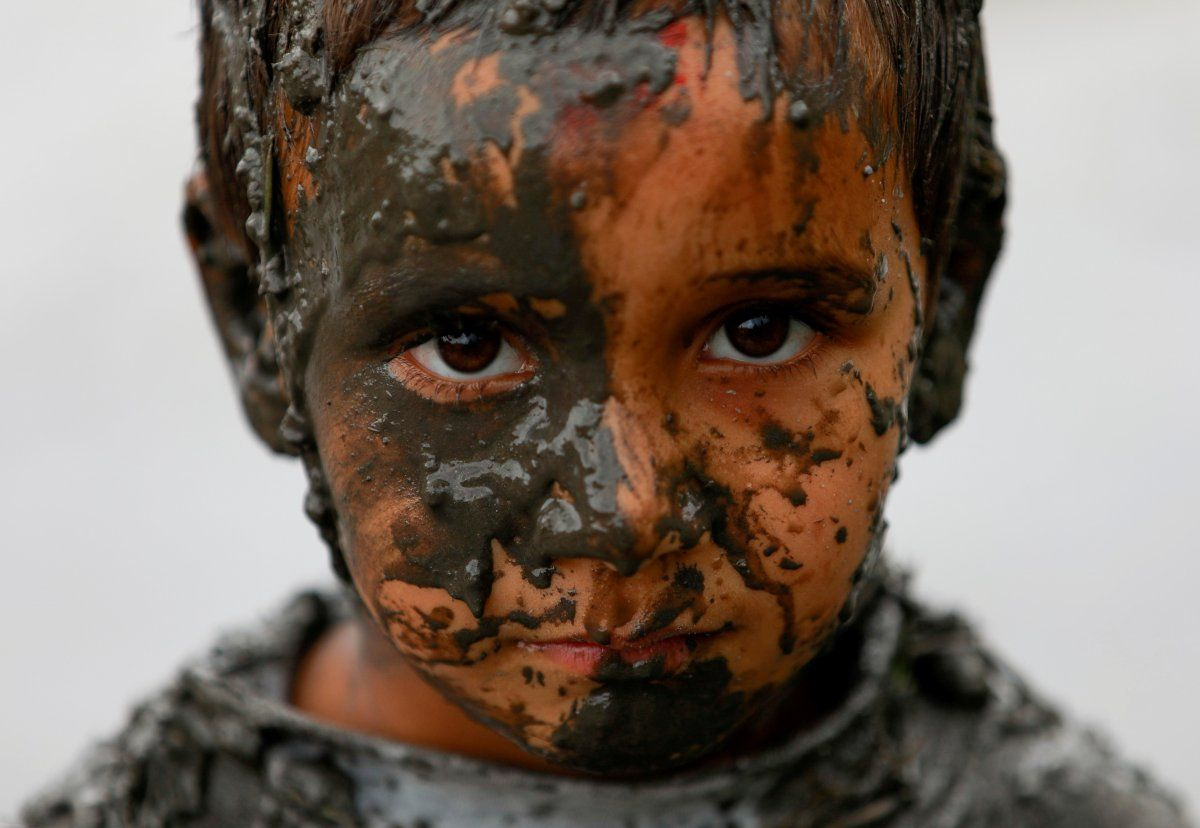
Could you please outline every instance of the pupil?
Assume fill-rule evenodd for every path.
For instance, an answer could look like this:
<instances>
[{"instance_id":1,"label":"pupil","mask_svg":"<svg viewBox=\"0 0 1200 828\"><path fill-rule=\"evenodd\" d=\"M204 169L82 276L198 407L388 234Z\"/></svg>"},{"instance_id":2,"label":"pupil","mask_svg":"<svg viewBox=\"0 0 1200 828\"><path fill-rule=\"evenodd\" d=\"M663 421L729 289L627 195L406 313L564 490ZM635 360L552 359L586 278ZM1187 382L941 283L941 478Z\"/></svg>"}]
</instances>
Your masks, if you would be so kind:
<instances>
[{"instance_id":1,"label":"pupil","mask_svg":"<svg viewBox=\"0 0 1200 828\"><path fill-rule=\"evenodd\" d=\"M790 327L790 315L760 311L745 312L732 317L725 325L726 334L730 342L738 351L752 358L763 358L775 353L786 343Z\"/></svg>"},{"instance_id":2,"label":"pupil","mask_svg":"<svg viewBox=\"0 0 1200 828\"><path fill-rule=\"evenodd\" d=\"M438 340L439 354L446 364L456 371L466 374L478 373L488 367L498 355L501 345L501 338L497 330L486 328L465 328L458 331L441 335Z\"/></svg>"}]
</instances>

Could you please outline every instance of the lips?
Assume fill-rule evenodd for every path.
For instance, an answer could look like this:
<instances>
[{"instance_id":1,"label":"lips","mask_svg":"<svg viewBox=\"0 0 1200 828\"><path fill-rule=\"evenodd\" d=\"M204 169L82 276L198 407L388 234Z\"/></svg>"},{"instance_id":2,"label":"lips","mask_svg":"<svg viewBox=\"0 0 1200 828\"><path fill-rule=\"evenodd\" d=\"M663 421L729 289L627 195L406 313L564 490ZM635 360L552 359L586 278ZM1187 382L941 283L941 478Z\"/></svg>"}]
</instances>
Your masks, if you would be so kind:
<instances>
[{"instance_id":1,"label":"lips","mask_svg":"<svg viewBox=\"0 0 1200 828\"><path fill-rule=\"evenodd\" d=\"M676 634L650 641L607 646L584 640L566 640L543 642L519 642L521 648L540 655L573 673L598 680L649 679L678 672L689 660L697 642L710 634Z\"/></svg>"}]
</instances>

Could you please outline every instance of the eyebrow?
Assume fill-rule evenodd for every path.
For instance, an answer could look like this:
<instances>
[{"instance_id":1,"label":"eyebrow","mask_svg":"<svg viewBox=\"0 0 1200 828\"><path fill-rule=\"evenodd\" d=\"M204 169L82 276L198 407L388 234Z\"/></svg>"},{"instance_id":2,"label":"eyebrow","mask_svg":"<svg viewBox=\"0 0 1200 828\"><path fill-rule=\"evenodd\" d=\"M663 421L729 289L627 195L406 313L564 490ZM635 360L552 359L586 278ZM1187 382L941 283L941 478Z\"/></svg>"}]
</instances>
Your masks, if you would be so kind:
<instances>
[{"instance_id":1,"label":"eyebrow","mask_svg":"<svg viewBox=\"0 0 1200 828\"><path fill-rule=\"evenodd\" d=\"M348 289L334 309L335 315L378 330L386 336L386 331L428 323L432 316L477 303L490 293L563 298L563 278L556 274L525 271L520 285L516 285L511 270L491 255L467 254L447 248L431 248L417 252L402 266L380 261L365 264L349 281ZM694 288L717 287L770 283L787 289L795 300L802 303L816 324L851 324L867 317L873 309L878 283L875 273L841 258L825 258L793 266L775 266L714 273L695 279Z\"/></svg>"},{"instance_id":2,"label":"eyebrow","mask_svg":"<svg viewBox=\"0 0 1200 828\"><path fill-rule=\"evenodd\" d=\"M563 298L563 277L552 272L522 271L520 278L515 278L512 269L491 255L477 251L466 253L448 246L409 252L403 264L380 260L366 263L345 281L345 291L332 308L333 315L345 321L351 319L364 326L382 329L394 329L416 324L427 324L432 316L475 304L488 295L503 294Z\"/></svg>"},{"instance_id":3,"label":"eyebrow","mask_svg":"<svg viewBox=\"0 0 1200 828\"><path fill-rule=\"evenodd\" d=\"M701 284L756 284L767 282L801 290L806 301L815 305L818 311L825 309L838 313L864 317L870 314L874 306L878 285L876 272L840 259L829 259L815 262L806 262L803 266L758 268L712 274L702 279Z\"/></svg>"},{"instance_id":4,"label":"eyebrow","mask_svg":"<svg viewBox=\"0 0 1200 828\"><path fill-rule=\"evenodd\" d=\"M390 316L407 316L447 309L470 303L488 294L514 292L510 275L501 271L479 266L447 268L431 268L428 263L416 263L400 268L380 269L367 275L352 286L343 302L361 308L365 305L384 305Z\"/></svg>"}]
</instances>

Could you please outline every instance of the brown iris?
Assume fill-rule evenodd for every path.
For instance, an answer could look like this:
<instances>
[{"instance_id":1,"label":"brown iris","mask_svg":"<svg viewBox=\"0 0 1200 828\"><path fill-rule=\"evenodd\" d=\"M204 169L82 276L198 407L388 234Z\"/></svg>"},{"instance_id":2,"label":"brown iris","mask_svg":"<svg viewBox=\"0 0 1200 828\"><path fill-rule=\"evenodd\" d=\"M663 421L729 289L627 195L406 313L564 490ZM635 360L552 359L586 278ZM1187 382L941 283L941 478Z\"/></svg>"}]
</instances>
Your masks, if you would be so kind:
<instances>
[{"instance_id":1,"label":"brown iris","mask_svg":"<svg viewBox=\"0 0 1200 828\"><path fill-rule=\"evenodd\" d=\"M787 341L791 325L791 318L788 314L764 310L760 308L742 311L734 314L725 323L725 333L731 345L744 355L757 359L765 358L777 352Z\"/></svg>"},{"instance_id":2,"label":"brown iris","mask_svg":"<svg viewBox=\"0 0 1200 828\"><path fill-rule=\"evenodd\" d=\"M464 324L455 331L441 334L436 341L439 354L447 366L458 372L465 374L474 374L486 369L496 358L501 348L502 338L494 326Z\"/></svg>"}]
</instances>

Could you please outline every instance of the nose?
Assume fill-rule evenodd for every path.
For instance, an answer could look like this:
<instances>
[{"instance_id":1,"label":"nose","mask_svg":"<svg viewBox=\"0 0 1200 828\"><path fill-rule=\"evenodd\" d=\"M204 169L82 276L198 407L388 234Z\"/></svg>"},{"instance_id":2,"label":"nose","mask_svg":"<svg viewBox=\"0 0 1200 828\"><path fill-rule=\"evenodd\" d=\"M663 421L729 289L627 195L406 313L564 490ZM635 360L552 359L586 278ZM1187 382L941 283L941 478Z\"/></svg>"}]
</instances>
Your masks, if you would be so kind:
<instances>
[{"instance_id":1,"label":"nose","mask_svg":"<svg viewBox=\"0 0 1200 828\"><path fill-rule=\"evenodd\" d=\"M616 510L622 521L627 524L633 534L631 552L639 561L651 557L659 545L658 522L670 512L670 505L663 493L667 486L659 484L657 470L674 465L668 461L675 443L657 424L660 418L640 417L615 398L609 398L605 405L602 426L612 444L621 475L616 484Z\"/></svg>"},{"instance_id":2,"label":"nose","mask_svg":"<svg viewBox=\"0 0 1200 828\"><path fill-rule=\"evenodd\" d=\"M577 402L567 417L566 427L546 446L554 455L553 484L538 511L534 542L548 558L583 557L601 560L623 575L632 575L664 546L659 535L660 524L673 512L664 482L658 479L658 470L673 466L674 441L652 414L632 410L612 395L600 403L589 400Z\"/></svg>"}]
</instances>

